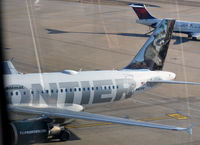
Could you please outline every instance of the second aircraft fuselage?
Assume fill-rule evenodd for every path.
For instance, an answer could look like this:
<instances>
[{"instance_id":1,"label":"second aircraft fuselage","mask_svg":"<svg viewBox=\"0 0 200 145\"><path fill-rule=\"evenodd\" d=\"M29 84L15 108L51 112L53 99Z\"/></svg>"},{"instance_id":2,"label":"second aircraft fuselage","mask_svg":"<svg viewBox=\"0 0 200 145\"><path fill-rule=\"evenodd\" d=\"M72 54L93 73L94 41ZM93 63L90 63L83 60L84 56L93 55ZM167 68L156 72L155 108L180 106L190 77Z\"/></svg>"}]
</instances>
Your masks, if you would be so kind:
<instances>
[{"instance_id":1,"label":"second aircraft fuselage","mask_svg":"<svg viewBox=\"0 0 200 145\"><path fill-rule=\"evenodd\" d=\"M173 32L182 33L188 34L193 33L200 33L200 23L196 22L183 21L177 20L175 24ZM141 20L136 20L136 22L142 24L154 27L156 27L156 25L163 19L145 19Z\"/></svg>"}]
</instances>

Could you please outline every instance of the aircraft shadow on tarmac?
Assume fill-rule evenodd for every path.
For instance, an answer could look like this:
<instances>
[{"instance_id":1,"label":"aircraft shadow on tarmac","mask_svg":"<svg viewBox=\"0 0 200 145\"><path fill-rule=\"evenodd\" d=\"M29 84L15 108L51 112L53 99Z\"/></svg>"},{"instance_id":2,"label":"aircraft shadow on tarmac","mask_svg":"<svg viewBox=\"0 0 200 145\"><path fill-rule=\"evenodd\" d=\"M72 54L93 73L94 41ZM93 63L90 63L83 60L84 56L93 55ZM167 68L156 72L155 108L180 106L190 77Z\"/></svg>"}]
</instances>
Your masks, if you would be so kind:
<instances>
[{"instance_id":1,"label":"aircraft shadow on tarmac","mask_svg":"<svg viewBox=\"0 0 200 145\"><path fill-rule=\"evenodd\" d=\"M123 36L138 37L147 37L151 36L146 34L130 33L114 33L98 32L79 32L65 31L53 29L46 28L46 29L48 32L48 34L55 34L70 33L85 34L93 34L102 35L100 34L105 35L118 35ZM177 41L174 42L174 45L178 45L189 41L200 41L200 40L194 40L187 37L173 36L172 35L172 39Z\"/></svg>"},{"instance_id":2,"label":"aircraft shadow on tarmac","mask_svg":"<svg viewBox=\"0 0 200 145\"><path fill-rule=\"evenodd\" d=\"M126 6L132 4L143 4L147 7L150 7L159 8L160 6L152 4L145 3L135 2L130 1L118 0L107 0L109 1L102 0L104 1L100 1L100 3L104 4L119 5L125 5ZM81 3L91 3L88 1L79 0L76 2ZM93 0L91 1L93 4L97 3L95 4L99 4L99 2L98 0Z\"/></svg>"}]
</instances>

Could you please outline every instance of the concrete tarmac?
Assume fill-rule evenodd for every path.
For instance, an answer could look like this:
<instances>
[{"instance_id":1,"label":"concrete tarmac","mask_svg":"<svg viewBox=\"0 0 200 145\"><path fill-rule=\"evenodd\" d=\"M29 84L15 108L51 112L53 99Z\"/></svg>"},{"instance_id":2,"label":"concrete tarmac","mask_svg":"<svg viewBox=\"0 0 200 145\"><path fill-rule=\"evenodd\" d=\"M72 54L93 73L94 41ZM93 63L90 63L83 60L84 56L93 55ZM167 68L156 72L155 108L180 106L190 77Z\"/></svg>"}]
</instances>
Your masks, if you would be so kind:
<instances>
[{"instance_id":1,"label":"concrete tarmac","mask_svg":"<svg viewBox=\"0 0 200 145\"><path fill-rule=\"evenodd\" d=\"M122 68L128 64L149 37L143 34L149 31L148 27L135 23L137 17L131 8L127 5L128 1L98 1L52 0L43 0L36 4L32 1L17 0L19 1L7 0L3 2L4 45L5 59L9 59L14 58L13 63L16 67L18 71L26 73L37 72L42 72L61 71L65 69L79 70L114 69L118 69ZM64 142L52 142L44 144L79 145L85 144L90 145L130 145L128 144L141 145L196 145L200 144L199 133L200 135L200 125L199 121L200 117L200 86L180 85L162 85L154 89L135 96L130 99L114 103L88 107L85 111L95 113L121 117L130 116L128 118L164 124L184 127L188 127L193 123L195 124L192 135L182 132L168 131L149 128L111 124L104 124L97 122L90 121L76 120L71 124L70 130L75 134L70 141ZM200 41L194 41L187 38L187 35L181 34L173 34L164 68L164 70L171 71L177 74L176 80L200 82ZM147 7L150 13L157 18L163 18L167 17L176 18L181 20L196 21L200 20L199 9L200 2L196 0L191 1L187 0L166 1L160 0L151 0L143 2L155 6L153 7ZM34 40L32 36L36 36ZM33 30L30 27L32 24Z\"/></svg>"}]
</instances>

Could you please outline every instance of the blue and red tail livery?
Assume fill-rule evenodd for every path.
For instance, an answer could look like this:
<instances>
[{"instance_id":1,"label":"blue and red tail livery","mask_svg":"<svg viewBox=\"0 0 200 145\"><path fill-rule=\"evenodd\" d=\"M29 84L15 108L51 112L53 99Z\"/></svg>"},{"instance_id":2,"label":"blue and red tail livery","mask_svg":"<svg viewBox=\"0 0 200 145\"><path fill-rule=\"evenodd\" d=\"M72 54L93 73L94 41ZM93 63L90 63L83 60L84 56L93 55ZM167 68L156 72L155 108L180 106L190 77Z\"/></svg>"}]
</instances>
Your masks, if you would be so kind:
<instances>
[{"instance_id":1,"label":"blue and red tail livery","mask_svg":"<svg viewBox=\"0 0 200 145\"><path fill-rule=\"evenodd\" d=\"M132 4L128 5L131 6L137 15L139 19L154 19L156 18L152 16L146 9L146 8L144 4Z\"/></svg>"}]
</instances>

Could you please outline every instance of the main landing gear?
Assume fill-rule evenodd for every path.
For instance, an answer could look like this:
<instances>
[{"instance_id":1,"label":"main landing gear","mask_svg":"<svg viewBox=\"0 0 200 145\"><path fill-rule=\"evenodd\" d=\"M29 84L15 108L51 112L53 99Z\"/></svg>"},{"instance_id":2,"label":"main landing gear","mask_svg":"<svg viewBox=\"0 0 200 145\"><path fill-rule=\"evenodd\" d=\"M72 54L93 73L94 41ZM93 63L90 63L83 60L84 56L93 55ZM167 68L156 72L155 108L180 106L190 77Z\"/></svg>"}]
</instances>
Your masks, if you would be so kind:
<instances>
[{"instance_id":1,"label":"main landing gear","mask_svg":"<svg viewBox=\"0 0 200 145\"><path fill-rule=\"evenodd\" d=\"M54 126L50 131L50 136L52 136L52 139L60 139L60 141L65 141L69 140L69 139L71 135L70 131L66 128L64 127Z\"/></svg>"}]
</instances>

